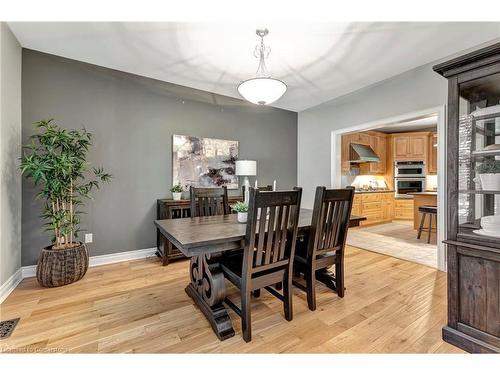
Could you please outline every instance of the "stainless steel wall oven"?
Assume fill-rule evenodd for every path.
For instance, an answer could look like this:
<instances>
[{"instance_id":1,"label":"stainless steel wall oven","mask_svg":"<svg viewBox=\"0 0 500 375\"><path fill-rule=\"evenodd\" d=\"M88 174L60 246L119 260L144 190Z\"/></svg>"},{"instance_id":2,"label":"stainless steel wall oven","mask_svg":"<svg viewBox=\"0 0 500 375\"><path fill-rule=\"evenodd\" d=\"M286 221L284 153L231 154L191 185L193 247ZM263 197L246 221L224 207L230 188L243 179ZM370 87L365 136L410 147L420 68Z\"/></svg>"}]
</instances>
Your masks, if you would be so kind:
<instances>
[{"instance_id":1,"label":"stainless steel wall oven","mask_svg":"<svg viewBox=\"0 0 500 375\"><path fill-rule=\"evenodd\" d=\"M395 180L395 198L412 198L411 194L418 192L425 192L426 178L424 177L396 177Z\"/></svg>"},{"instance_id":2,"label":"stainless steel wall oven","mask_svg":"<svg viewBox=\"0 0 500 375\"><path fill-rule=\"evenodd\" d=\"M395 178L402 177L425 177L426 173L425 166L425 161L395 161L395 165L394 174Z\"/></svg>"}]
</instances>

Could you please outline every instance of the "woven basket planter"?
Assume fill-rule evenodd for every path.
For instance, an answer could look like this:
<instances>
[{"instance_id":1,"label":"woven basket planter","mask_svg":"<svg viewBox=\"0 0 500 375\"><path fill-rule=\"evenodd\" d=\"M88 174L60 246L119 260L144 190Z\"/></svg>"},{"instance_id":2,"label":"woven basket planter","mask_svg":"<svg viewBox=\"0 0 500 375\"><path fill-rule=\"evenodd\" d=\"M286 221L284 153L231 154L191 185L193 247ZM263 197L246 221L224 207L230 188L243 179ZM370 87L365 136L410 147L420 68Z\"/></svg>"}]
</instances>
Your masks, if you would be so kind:
<instances>
[{"instance_id":1,"label":"woven basket planter","mask_svg":"<svg viewBox=\"0 0 500 375\"><path fill-rule=\"evenodd\" d=\"M68 249L54 250L49 247L42 249L39 258L37 268L37 279L40 285L46 287L56 287L70 284L79 280L84 276L88 268L89 260L88 252L85 244L81 243L79 245Z\"/></svg>"}]
</instances>

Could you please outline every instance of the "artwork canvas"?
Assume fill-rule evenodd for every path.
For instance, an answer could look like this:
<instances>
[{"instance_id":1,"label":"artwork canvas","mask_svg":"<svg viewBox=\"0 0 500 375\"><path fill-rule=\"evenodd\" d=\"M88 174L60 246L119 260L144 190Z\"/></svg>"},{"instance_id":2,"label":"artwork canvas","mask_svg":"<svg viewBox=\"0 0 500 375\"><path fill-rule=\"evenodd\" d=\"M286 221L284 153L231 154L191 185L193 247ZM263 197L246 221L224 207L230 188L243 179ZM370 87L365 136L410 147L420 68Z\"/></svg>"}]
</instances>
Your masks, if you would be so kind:
<instances>
[{"instance_id":1,"label":"artwork canvas","mask_svg":"<svg viewBox=\"0 0 500 375\"><path fill-rule=\"evenodd\" d=\"M225 186L229 189L236 189L239 187L238 182L238 178L235 174L235 162L238 156L238 141L227 140L179 135L173 135L173 182L195 187L218 187Z\"/></svg>"}]
</instances>

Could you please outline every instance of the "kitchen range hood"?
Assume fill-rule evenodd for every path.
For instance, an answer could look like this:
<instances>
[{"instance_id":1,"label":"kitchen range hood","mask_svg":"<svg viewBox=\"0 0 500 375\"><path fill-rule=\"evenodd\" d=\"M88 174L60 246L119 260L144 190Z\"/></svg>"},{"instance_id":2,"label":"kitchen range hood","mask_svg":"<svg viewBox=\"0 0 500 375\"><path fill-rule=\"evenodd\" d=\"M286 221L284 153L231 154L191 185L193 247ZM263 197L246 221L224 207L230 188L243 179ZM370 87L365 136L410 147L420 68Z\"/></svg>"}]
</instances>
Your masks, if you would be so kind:
<instances>
[{"instance_id":1,"label":"kitchen range hood","mask_svg":"<svg viewBox=\"0 0 500 375\"><path fill-rule=\"evenodd\" d=\"M371 147L363 144L351 143L350 146L350 158L349 163L360 163L375 162L379 162L380 160Z\"/></svg>"}]
</instances>

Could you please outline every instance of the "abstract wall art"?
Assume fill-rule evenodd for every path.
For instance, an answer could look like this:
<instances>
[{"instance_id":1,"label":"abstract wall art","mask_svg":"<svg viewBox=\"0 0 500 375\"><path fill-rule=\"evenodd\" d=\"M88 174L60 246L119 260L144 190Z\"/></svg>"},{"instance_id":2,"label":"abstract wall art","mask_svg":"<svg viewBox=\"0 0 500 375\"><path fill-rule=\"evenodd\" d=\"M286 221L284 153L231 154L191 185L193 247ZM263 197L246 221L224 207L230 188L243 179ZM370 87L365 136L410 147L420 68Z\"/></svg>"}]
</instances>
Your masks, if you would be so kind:
<instances>
[{"instance_id":1,"label":"abstract wall art","mask_svg":"<svg viewBox=\"0 0 500 375\"><path fill-rule=\"evenodd\" d=\"M229 189L236 189L239 187L238 182L238 178L235 174L235 162L238 157L238 152L239 142L237 141L179 135L173 135L173 178L172 182L195 187L218 187L225 186Z\"/></svg>"}]
</instances>

